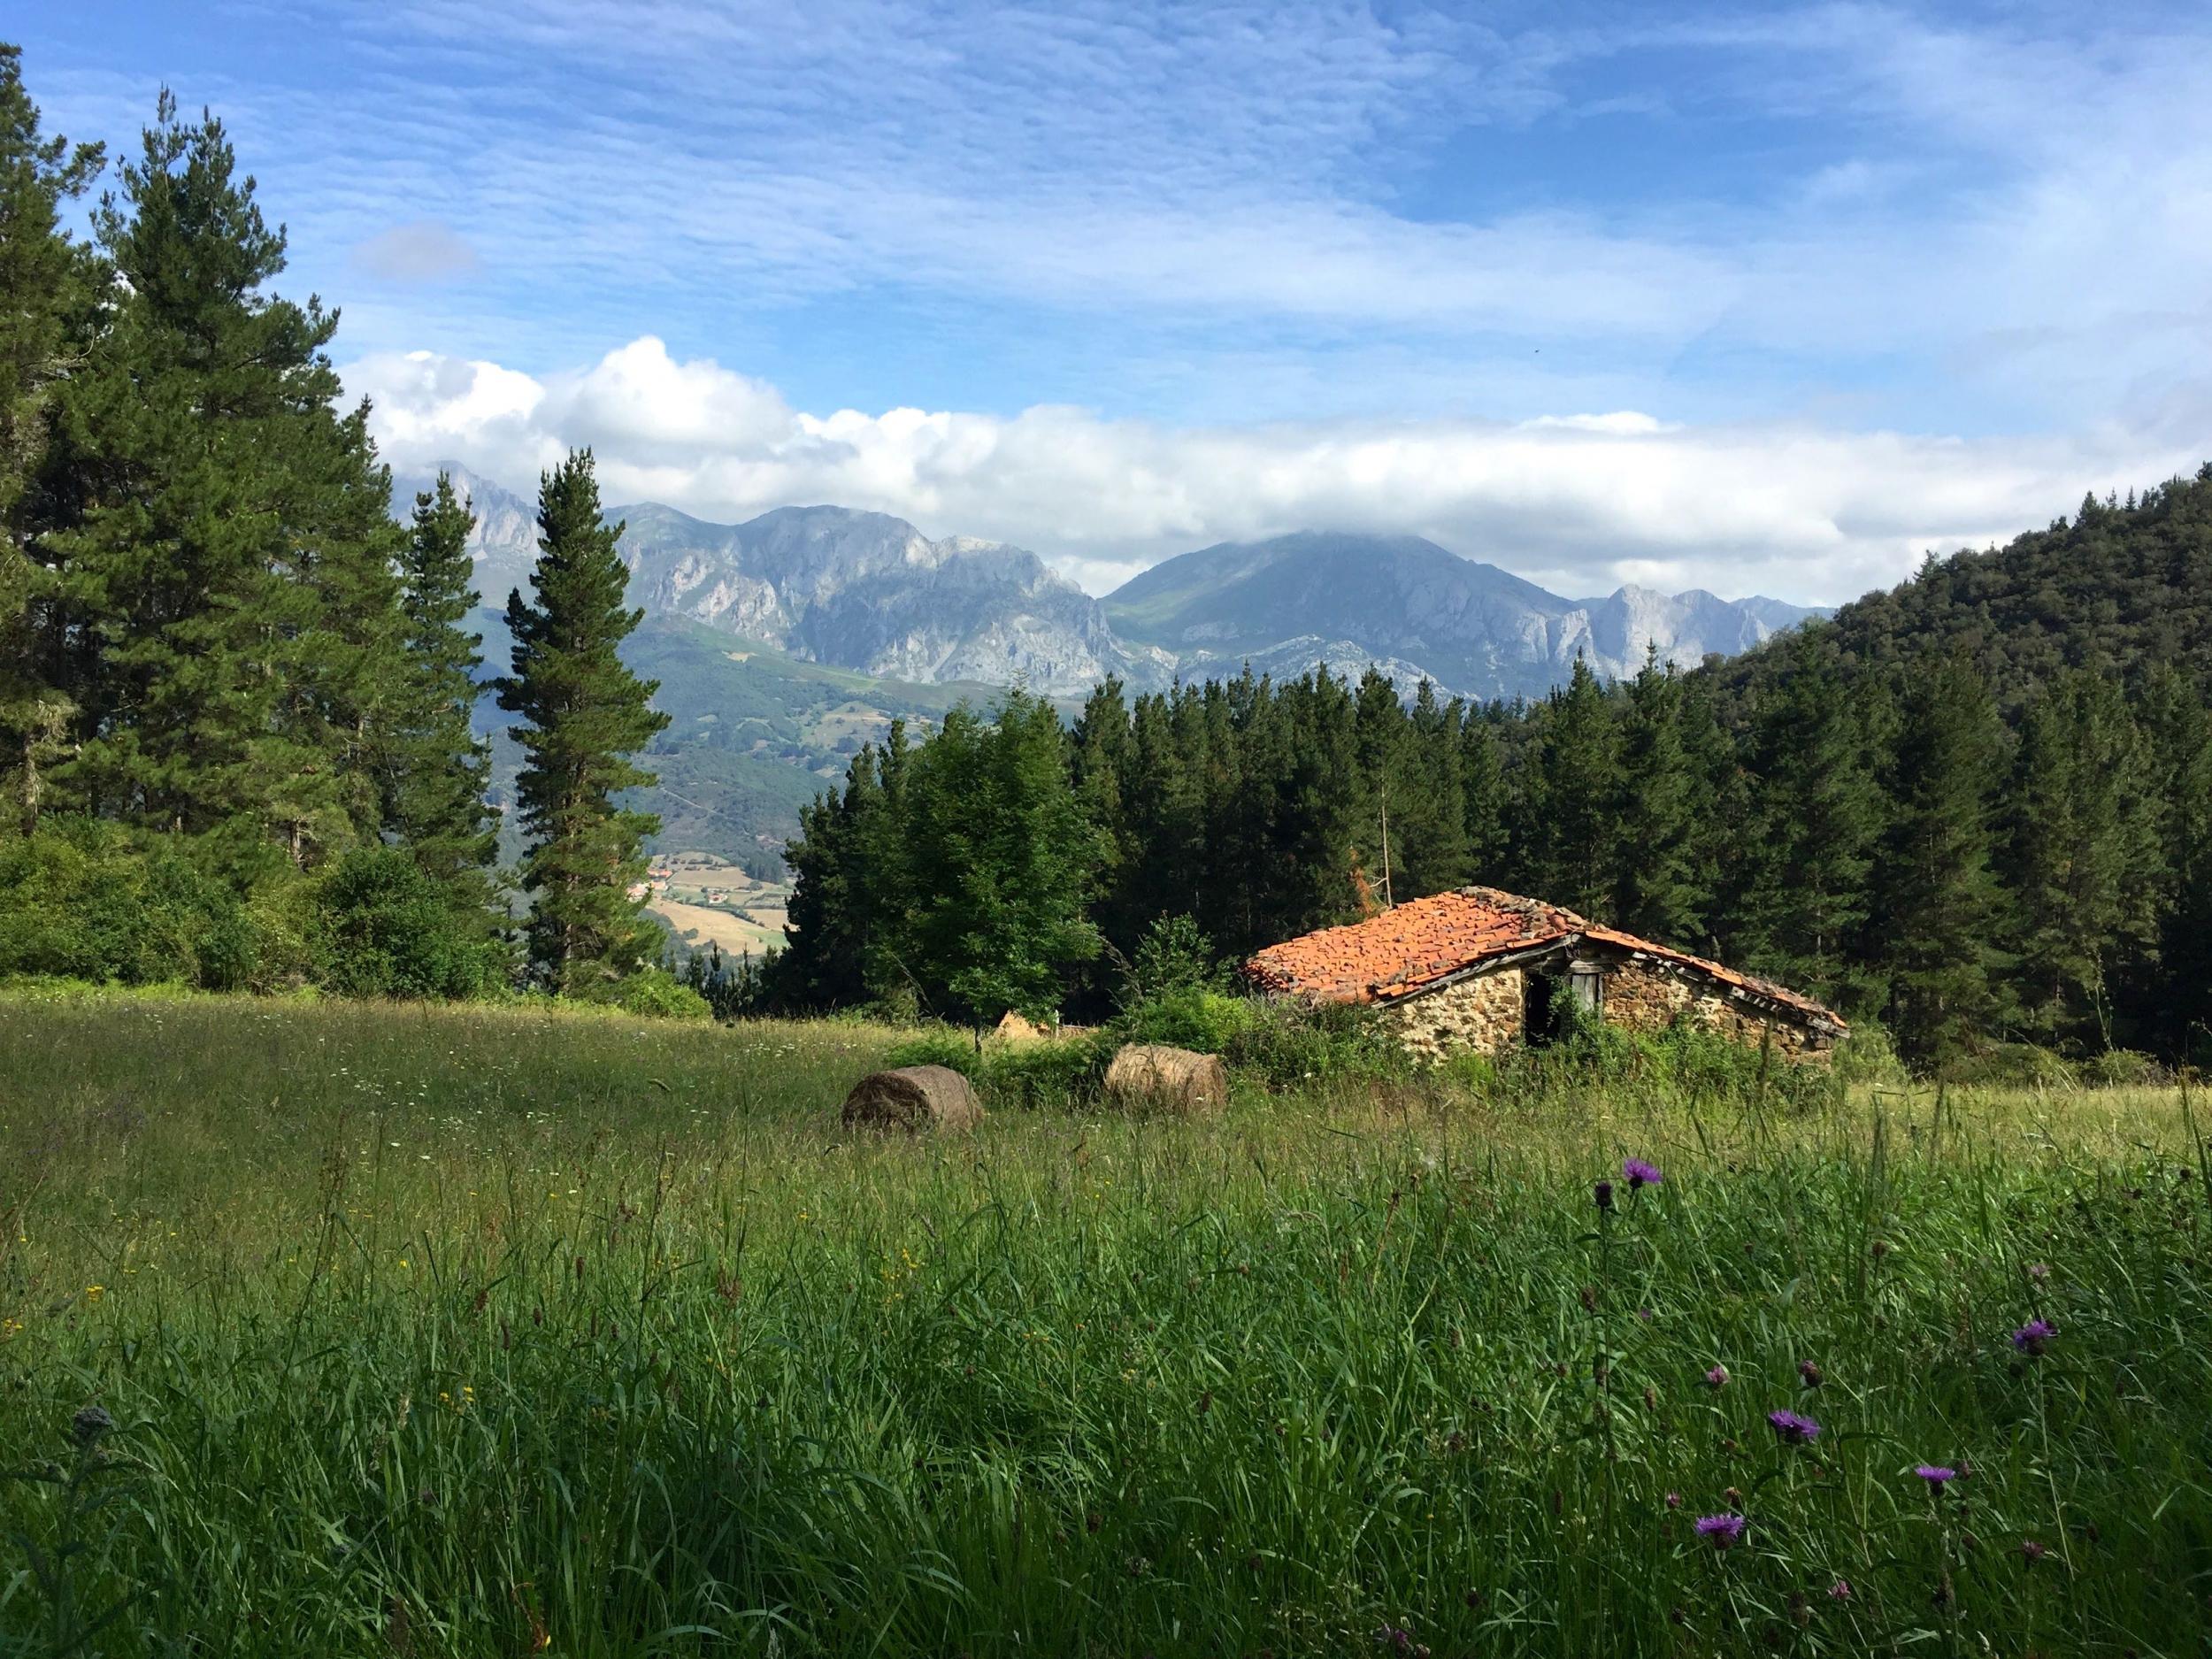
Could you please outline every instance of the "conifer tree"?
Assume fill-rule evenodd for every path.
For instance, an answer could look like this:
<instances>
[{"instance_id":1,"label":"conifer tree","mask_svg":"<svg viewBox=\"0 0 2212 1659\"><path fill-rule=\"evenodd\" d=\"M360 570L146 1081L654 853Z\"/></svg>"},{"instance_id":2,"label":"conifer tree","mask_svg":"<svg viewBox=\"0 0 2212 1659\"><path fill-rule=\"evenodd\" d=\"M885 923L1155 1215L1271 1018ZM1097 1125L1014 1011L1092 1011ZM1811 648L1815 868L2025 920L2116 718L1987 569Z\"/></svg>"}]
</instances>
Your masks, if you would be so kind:
<instances>
[{"instance_id":1,"label":"conifer tree","mask_svg":"<svg viewBox=\"0 0 2212 1659\"><path fill-rule=\"evenodd\" d=\"M1609 919L1617 839L1617 814L1619 792L1618 741L1612 700L1586 661L1578 656L1568 687L1551 698L1542 745L1542 793L1529 833L1548 838L1548 852L1540 856L1548 878L1540 895L1597 919Z\"/></svg>"},{"instance_id":2,"label":"conifer tree","mask_svg":"<svg viewBox=\"0 0 2212 1659\"><path fill-rule=\"evenodd\" d=\"M0 829L18 824L27 834L36 825L44 789L44 771L63 751L62 738L73 708L60 671L63 660L36 626L33 602L38 572L29 549L39 531L51 526L51 506L37 485L48 448L58 384L86 348L96 266L88 253L59 227L62 205L85 193L104 161L102 148L42 135L40 113L21 83L19 48L0 43L0 771L12 810L0 810Z\"/></svg>"},{"instance_id":3,"label":"conifer tree","mask_svg":"<svg viewBox=\"0 0 2212 1659\"><path fill-rule=\"evenodd\" d=\"M918 971L934 992L941 1012L956 1008L986 1023L1013 1009L1036 1019L1056 1017L1071 971L1100 953L1100 936L1087 912L1099 850L1097 831L1086 818L1070 778L1066 738L1052 705L1018 687L1007 693L987 723L964 706L951 711L936 736L916 754L905 781L907 856L915 873L914 949Z\"/></svg>"},{"instance_id":4,"label":"conifer tree","mask_svg":"<svg viewBox=\"0 0 2212 1659\"><path fill-rule=\"evenodd\" d=\"M1963 656L1916 664L1908 677L1889 783L1891 821L1875 874L1872 935L1888 978L1888 1013L1901 1049L1917 1063L1939 1063L1995 1027L2001 1010L1997 974L2004 961L1997 939L2001 895L1992 864L1991 808L2001 759L2002 732L1986 683Z\"/></svg>"},{"instance_id":5,"label":"conifer tree","mask_svg":"<svg viewBox=\"0 0 2212 1659\"><path fill-rule=\"evenodd\" d=\"M602 991L647 963L657 933L627 890L648 868L643 842L659 828L657 817L618 805L618 795L658 781L629 759L668 725L668 717L649 707L658 682L641 681L623 664L618 649L643 615L624 605L628 573L617 548L623 526L603 523L591 452L579 449L541 479L538 518L540 554L533 572L534 598L511 593L505 617L514 640L511 674L498 684L499 705L523 721L511 730L525 753L516 786L518 812L527 845L521 866L522 887L533 898L527 932L530 961L538 977L558 995L588 995Z\"/></svg>"},{"instance_id":6,"label":"conifer tree","mask_svg":"<svg viewBox=\"0 0 2212 1659\"><path fill-rule=\"evenodd\" d=\"M1738 940L1744 961L1788 984L1850 1004L1864 1000L1870 989L1852 968L1870 902L1869 882L1886 812L1861 710L1837 672L1824 636L1816 627L1801 630L1780 645L1788 666L1765 687L1753 712L1749 761L1757 783L1750 833L1737 842L1745 877Z\"/></svg>"},{"instance_id":7,"label":"conifer tree","mask_svg":"<svg viewBox=\"0 0 2212 1659\"><path fill-rule=\"evenodd\" d=\"M416 495L411 531L401 554L402 610L405 621L405 683L386 747L385 830L408 848L425 873L448 892L457 909L482 910L491 894L487 871L496 856L496 832L485 802L491 762L489 743L477 736L471 722L478 697L482 636L462 626L479 603L468 541L475 518L442 472L431 490Z\"/></svg>"},{"instance_id":8,"label":"conifer tree","mask_svg":"<svg viewBox=\"0 0 2212 1659\"><path fill-rule=\"evenodd\" d=\"M1657 941L1682 944L1701 933L1708 895L1701 882L1697 855L1699 820L1697 790L1682 737L1682 680L1671 664L1662 664L1653 645L1642 667L1627 687L1621 727L1620 774L1611 914L1620 927Z\"/></svg>"},{"instance_id":9,"label":"conifer tree","mask_svg":"<svg viewBox=\"0 0 2212 1659\"><path fill-rule=\"evenodd\" d=\"M2099 674L2074 671L2056 679L2031 703L2022 721L2008 863L2021 1010L2025 1027L2043 1040L2111 1047L2113 978L2124 953L2142 951L2153 942L2157 886L2155 830L2141 742L2116 683Z\"/></svg>"},{"instance_id":10,"label":"conifer tree","mask_svg":"<svg viewBox=\"0 0 2212 1659\"><path fill-rule=\"evenodd\" d=\"M364 408L338 414L339 381L326 352L338 319L313 299L300 307L264 291L286 264L284 234L266 227L218 120L183 123L165 92L140 154L95 217L98 245L119 278L81 370L69 380L55 452L77 493L78 523L44 541L56 604L83 648L78 756L55 774L79 803L148 827L226 836L234 872L250 874L260 849L278 848L305 865L374 829L379 811L367 750L379 710L397 691L399 629L387 474L373 455Z\"/></svg>"}]
</instances>

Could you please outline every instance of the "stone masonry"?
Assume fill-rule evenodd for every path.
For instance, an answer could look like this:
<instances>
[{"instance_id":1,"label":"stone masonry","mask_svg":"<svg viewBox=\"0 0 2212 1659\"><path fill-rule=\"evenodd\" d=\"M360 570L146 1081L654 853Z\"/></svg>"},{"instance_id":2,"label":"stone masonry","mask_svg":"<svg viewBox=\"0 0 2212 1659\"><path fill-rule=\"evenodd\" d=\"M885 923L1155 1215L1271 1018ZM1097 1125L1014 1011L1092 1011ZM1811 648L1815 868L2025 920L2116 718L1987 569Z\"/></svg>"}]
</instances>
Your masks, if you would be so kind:
<instances>
[{"instance_id":1,"label":"stone masonry","mask_svg":"<svg viewBox=\"0 0 2212 1659\"><path fill-rule=\"evenodd\" d=\"M1520 1040L1524 1031L1525 979L1520 970L1509 969L1463 979L1393 1007L1387 1013L1405 1048L1427 1060L1439 1060L1454 1052L1500 1053Z\"/></svg>"}]
</instances>

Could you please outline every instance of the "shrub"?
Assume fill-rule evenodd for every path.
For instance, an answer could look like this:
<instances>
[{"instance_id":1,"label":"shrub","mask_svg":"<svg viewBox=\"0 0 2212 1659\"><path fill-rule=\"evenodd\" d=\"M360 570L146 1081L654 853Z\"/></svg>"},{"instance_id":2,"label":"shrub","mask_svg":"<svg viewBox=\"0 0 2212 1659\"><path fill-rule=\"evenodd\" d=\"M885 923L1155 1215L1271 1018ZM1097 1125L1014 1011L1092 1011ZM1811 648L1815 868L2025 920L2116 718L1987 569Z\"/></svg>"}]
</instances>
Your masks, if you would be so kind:
<instances>
[{"instance_id":1,"label":"shrub","mask_svg":"<svg viewBox=\"0 0 2212 1659\"><path fill-rule=\"evenodd\" d=\"M457 910L406 850L375 844L346 852L318 881L317 905L322 935L325 979L340 995L422 1000L465 998L480 994L494 975L499 948L484 937L480 920Z\"/></svg>"},{"instance_id":2,"label":"shrub","mask_svg":"<svg viewBox=\"0 0 2212 1659\"><path fill-rule=\"evenodd\" d=\"M664 969L654 967L635 972L613 986L608 1000L617 1008L636 1016L691 1021L707 1021L712 1019L712 1009L705 998Z\"/></svg>"},{"instance_id":3,"label":"shrub","mask_svg":"<svg viewBox=\"0 0 2212 1659\"><path fill-rule=\"evenodd\" d=\"M1188 985L1175 987L1128 1004L1110 1026L1125 1041L1165 1044L1210 1054L1225 1054L1260 1017L1260 1004L1253 998L1230 996L1216 991Z\"/></svg>"},{"instance_id":4,"label":"shrub","mask_svg":"<svg viewBox=\"0 0 2212 1659\"><path fill-rule=\"evenodd\" d=\"M992 1106L1011 1109L1063 1108L1095 1099L1106 1068L1120 1042L1108 1031L1063 1035L1051 1041L1002 1045L986 1049L979 1082Z\"/></svg>"},{"instance_id":5,"label":"shrub","mask_svg":"<svg viewBox=\"0 0 2212 1659\"><path fill-rule=\"evenodd\" d=\"M1249 1017L1219 1051L1231 1066L1278 1090L1309 1081L1343 1079L1369 1080L1412 1075L1417 1064L1369 1009L1334 1005L1312 1006L1286 1000L1252 998L1246 1005Z\"/></svg>"},{"instance_id":6,"label":"shrub","mask_svg":"<svg viewBox=\"0 0 2212 1659\"><path fill-rule=\"evenodd\" d=\"M143 851L119 827L84 819L50 819L30 838L0 840L0 976L43 975L129 985L175 982L209 989L235 989L249 983L254 965L256 932L235 893L202 872L183 852L159 840Z\"/></svg>"}]
</instances>

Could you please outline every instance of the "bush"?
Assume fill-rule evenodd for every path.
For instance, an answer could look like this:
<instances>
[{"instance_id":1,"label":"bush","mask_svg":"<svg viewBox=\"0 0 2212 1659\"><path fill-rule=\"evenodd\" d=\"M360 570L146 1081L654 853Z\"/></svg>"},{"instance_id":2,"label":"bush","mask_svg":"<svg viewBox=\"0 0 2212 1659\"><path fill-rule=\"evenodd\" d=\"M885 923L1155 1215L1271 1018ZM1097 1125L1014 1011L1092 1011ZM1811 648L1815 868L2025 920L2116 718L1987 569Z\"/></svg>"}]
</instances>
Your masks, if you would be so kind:
<instances>
[{"instance_id":1,"label":"bush","mask_svg":"<svg viewBox=\"0 0 2212 1659\"><path fill-rule=\"evenodd\" d=\"M1049 1041L1002 1045L987 1048L979 1082L992 1106L1010 1109L1061 1108L1085 1103L1097 1097L1106 1068L1120 1042L1111 1033L1102 1031L1060 1036Z\"/></svg>"},{"instance_id":2,"label":"bush","mask_svg":"<svg viewBox=\"0 0 2212 1659\"><path fill-rule=\"evenodd\" d=\"M1305 1082L1340 1079L1373 1080L1412 1075L1418 1064L1370 1009L1339 1005L1311 1006L1286 1000L1251 998L1245 1005L1248 1018L1219 1051L1232 1068L1254 1077L1272 1090L1293 1087Z\"/></svg>"},{"instance_id":3,"label":"bush","mask_svg":"<svg viewBox=\"0 0 2212 1659\"><path fill-rule=\"evenodd\" d=\"M1129 1004L1110 1026L1125 1041L1164 1044L1210 1054L1225 1054L1261 1016L1257 1001L1187 985L1176 987Z\"/></svg>"},{"instance_id":4,"label":"bush","mask_svg":"<svg viewBox=\"0 0 2212 1659\"><path fill-rule=\"evenodd\" d=\"M710 1021L714 1012L705 998L664 969L655 967L635 972L613 987L609 1000L612 1005L632 1015L689 1021Z\"/></svg>"},{"instance_id":5,"label":"bush","mask_svg":"<svg viewBox=\"0 0 2212 1659\"><path fill-rule=\"evenodd\" d=\"M379 845L357 848L345 854L319 879L316 901L323 948L324 979L340 995L419 1000L459 999L479 995L496 976L500 947L485 937L480 918L457 910L407 850Z\"/></svg>"},{"instance_id":6,"label":"bush","mask_svg":"<svg viewBox=\"0 0 2212 1659\"><path fill-rule=\"evenodd\" d=\"M50 819L30 838L0 840L0 977L49 976L136 986L173 982L209 989L238 989L250 982L255 964L256 931L237 895L198 869L184 852L159 839L143 850L119 827L84 819Z\"/></svg>"},{"instance_id":7,"label":"bush","mask_svg":"<svg viewBox=\"0 0 2212 1659\"><path fill-rule=\"evenodd\" d=\"M940 1064L976 1080L983 1071L983 1057L972 1034L941 1026L928 1029L894 1046L886 1056L885 1064L887 1068Z\"/></svg>"}]
</instances>

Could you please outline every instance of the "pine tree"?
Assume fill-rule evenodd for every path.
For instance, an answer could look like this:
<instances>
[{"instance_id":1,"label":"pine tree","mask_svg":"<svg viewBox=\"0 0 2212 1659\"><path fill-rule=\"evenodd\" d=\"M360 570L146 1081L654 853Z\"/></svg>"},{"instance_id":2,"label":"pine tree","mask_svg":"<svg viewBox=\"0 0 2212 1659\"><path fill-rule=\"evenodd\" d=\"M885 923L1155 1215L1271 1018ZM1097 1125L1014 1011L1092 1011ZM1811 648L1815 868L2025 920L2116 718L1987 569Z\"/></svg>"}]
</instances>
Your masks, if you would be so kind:
<instances>
[{"instance_id":1,"label":"pine tree","mask_svg":"<svg viewBox=\"0 0 2212 1659\"><path fill-rule=\"evenodd\" d=\"M1543 792L1537 818L1550 842L1541 863L1548 877L1540 895L1598 919L1609 919L1611 881L1617 858L1619 785L1618 741L1613 702L1586 661L1578 657L1568 686L1551 699L1542 746Z\"/></svg>"},{"instance_id":2,"label":"pine tree","mask_svg":"<svg viewBox=\"0 0 2212 1659\"><path fill-rule=\"evenodd\" d=\"M35 486L48 449L58 383L85 349L96 263L58 225L62 204L84 194L104 163L103 149L42 135L40 112L22 86L19 48L0 43L0 774L14 811L0 811L0 828L15 823L30 833L40 814L46 767L64 752L62 740L73 707L35 617L33 601L39 572L28 549L50 516Z\"/></svg>"},{"instance_id":3,"label":"pine tree","mask_svg":"<svg viewBox=\"0 0 2212 1659\"><path fill-rule=\"evenodd\" d=\"M642 617L624 604L628 573L617 548L623 526L603 523L591 451L582 449L541 478L538 517L540 554L533 573L534 600L511 593L505 617L514 640L511 675L498 683L499 705L523 721L511 730L525 755L516 785L518 811L527 845L521 866L522 887L533 896L527 933L531 964L542 981L561 995L588 995L603 990L648 962L657 934L627 890L646 873L645 841L659 828L657 817L618 805L617 795L658 781L628 758L668 725L668 717L649 707L658 682L641 681L621 662L618 649Z\"/></svg>"},{"instance_id":4,"label":"pine tree","mask_svg":"<svg viewBox=\"0 0 2212 1659\"><path fill-rule=\"evenodd\" d=\"M1007 693L987 723L964 706L949 713L937 735L916 753L906 780L906 842L913 876L916 967L941 1010L957 1009L985 1023L1012 1009L1036 1019L1056 1017L1071 970L1098 956L1102 941L1087 911L1097 864L1099 838L1071 786L1066 738L1052 705L1018 688Z\"/></svg>"},{"instance_id":5,"label":"pine tree","mask_svg":"<svg viewBox=\"0 0 2212 1659\"><path fill-rule=\"evenodd\" d=\"M1621 727L1618 824L1611 914L1621 928L1663 942L1694 941L1701 933L1709 893L1701 883L1698 859L1698 791L1682 738L1682 679L1671 664L1661 664L1655 646L1647 648L1646 662L1628 687Z\"/></svg>"},{"instance_id":6,"label":"pine tree","mask_svg":"<svg viewBox=\"0 0 2212 1659\"><path fill-rule=\"evenodd\" d=\"M1869 881L1886 813L1862 712L1835 668L1826 639L1817 628L1808 628L1781 644L1788 669L1764 686L1754 711L1749 758L1756 782L1750 833L1737 841L1744 881L1737 939L1746 963L1793 986L1847 1003L1863 1001L1870 991L1852 965L1870 903Z\"/></svg>"},{"instance_id":7,"label":"pine tree","mask_svg":"<svg viewBox=\"0 0 2212 1659\"><path fill-rule=\"evenodd\" d=\"M1986 683L1962 656L1915 668L1905 690L1889 785L1892 818L1876 872L1871 929L1888 979L1890 1022L1902 1053L1922 1064L1938 1064L1994 1029L2001 1010L1996 973L2004 962L1997 941L2001 896L1992 866L1991 806L2001 758L2002 731Z\"/></svg>"},{"instance_id":8,"label":"pine tree","mask_svg":"<svg viewBox=\"0 0 2212 1659\"><path fill-rule=\"evenodd\" d=\"M119 277L82 369L66 385L54 461L68 473L79 521L43 542L58 617L78 649L80 752L54 775L74 803L151 828L226 836L234 872L245 877L275 848L305 865L374 830L379 810L368 749L380 710L397 691L400 654L388 480L367 438L365 407L338 414L339 381L326 352L338 319L314 300L300 307L263 291L285 265L284 234L266 227L218 120L181 123L166 93L140 154L94 219L99 246Z\"/></svg>"},{"instance_id":9,"label":"pine tree","mask_svg":"<svg viewBox=\"0 0 2212 1659\"><path fill-rule=\"evenodd\" d=\"M35 826L44 792L44 769L65 750L61 741L73 707L42 642L32 607L38 572L27 550L42 519L33 488L47 448L55 386L83 343L89 259L58 227L60 204L82 194L103 162L99 146L70 147L64 139L41 137L39 111L22 88L19 48L0 44L0 772L14 810L0 814L0 826L18 823L27 835Z\"/></svg>"},{"instance_id":10,"label":"pine tree","mask_svg":"<svg viewBox=\"0 0 2212 1659\"><path fill-rule=\"evenodd\" d=\"M2113 982L2119 962L2153 943L2157 889L2155 815L2144 805L2149 791L2142 744L2116 683L2101 675L2078 672L2062 675L2030 704L2022 722L2008 862L2023 1023L2041 1040L2109 1048L2113 1041Z\"/></svg>"},{"instance_id":11,"label":"pine tree","mask_svg":"<svg viewBox=\"0 0 2212 1659\"><path fill-rule=\"evenodd\" d=\"M401 554L402 609L405 619L406 681L385 746L384 822L387 832L408 847L424 872L448 892L457 909L483 910L491 895L487 870L496 856L496 830L484 800L490 772L490 745L473 732L472 718L479 694L482 636L462 626L479 602L468 540L475 521L469 506L457 495L449 475L440 472L432 490L416 495L411 533Z\"/></svg>"}]
</instances>

